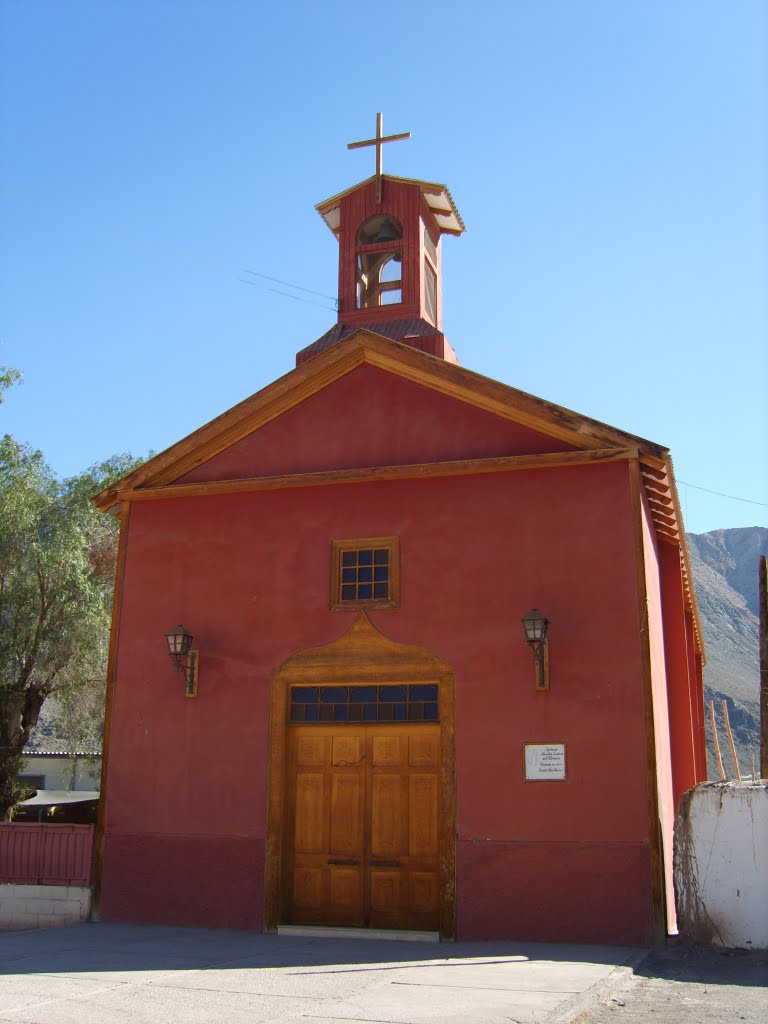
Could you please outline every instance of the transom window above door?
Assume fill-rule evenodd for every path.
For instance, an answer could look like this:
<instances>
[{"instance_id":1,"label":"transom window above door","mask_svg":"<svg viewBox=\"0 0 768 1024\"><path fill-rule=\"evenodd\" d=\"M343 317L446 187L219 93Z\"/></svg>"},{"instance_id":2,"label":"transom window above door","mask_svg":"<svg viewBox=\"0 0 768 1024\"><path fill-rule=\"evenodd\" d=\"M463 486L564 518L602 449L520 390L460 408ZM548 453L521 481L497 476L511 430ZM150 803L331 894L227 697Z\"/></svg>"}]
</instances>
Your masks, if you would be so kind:
<instances>
[{"instance_id":1,"label":"transom window above door","mask_svg":"<svg viewBox=\"0 0 768 1024\"><path fill-rule=\"evenodd\" d=\"M391 608L399 606L399 543L397 537L331 541L331 579L330 610L351 610L371 608Z\"/></svg>"},{"instance_id":2,"label":"transom window above door","mask_svg":"<svg viewBox=\"0 0 768 1024\"><path fill-rule=\"evenodd\" d=\"M405 684L313 687L308 685L291 687L289 721L296 723L316 723L437 722L439 718L438 685L433 684Z\"/></svg>"}]
</instances>

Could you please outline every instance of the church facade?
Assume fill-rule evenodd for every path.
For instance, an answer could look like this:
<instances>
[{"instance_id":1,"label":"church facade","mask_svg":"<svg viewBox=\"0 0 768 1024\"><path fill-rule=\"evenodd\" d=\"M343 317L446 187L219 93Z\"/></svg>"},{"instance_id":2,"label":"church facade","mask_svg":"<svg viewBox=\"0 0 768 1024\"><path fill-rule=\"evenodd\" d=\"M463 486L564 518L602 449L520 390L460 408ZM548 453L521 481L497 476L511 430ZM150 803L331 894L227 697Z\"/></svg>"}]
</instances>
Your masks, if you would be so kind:
<instances>
[{"instance_id":1,"label":"church facade","mask_svg":"<svg viewBox=\"0 0 768 1024\"><path fill-rule=\"evenodd\" d=\"M339 242L339 316L331 331L297 355L297 368L156 457L93 500L121 522L110 662L101 813L96 856L101 919L275 930L290 925L420 930L450 937L644 943L673 928L672 821L679 795L705 777L701 634L668 450L460 367L441 326L441 241L464 227L446 186L383 175L377 175L317 207Z\"/></svg>"}]
</instances>

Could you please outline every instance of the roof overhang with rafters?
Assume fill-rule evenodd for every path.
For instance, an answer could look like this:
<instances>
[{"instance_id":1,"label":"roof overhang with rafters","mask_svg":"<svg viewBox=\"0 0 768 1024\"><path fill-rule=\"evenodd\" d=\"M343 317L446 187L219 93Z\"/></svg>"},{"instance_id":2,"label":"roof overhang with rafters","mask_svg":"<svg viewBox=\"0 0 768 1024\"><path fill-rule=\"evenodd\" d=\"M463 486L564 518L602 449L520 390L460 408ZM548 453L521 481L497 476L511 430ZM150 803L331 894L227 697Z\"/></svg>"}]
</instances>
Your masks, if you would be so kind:
<instances>
[{"instance_id":1,"label":"roof overhang with rafters","mask_svg":"<svg viewBox=\"0 0 768 1024\"><path fill-rule=\"evenodd\" d=\"M415 349L361 328L157 455L92 499L98 509L118 514L124 502L256 490L424 476L424 466L389 466L300 474L300 479L275 476L199 484L178 482L191 471L363 364L374 366L544 434L578 449L545 456L516 456L472 461L471 472L492 472L591 461L637 460L657 540L678 547L687 605L692 614L699 648L703 656L703 640L678 496L669 449ZM432 475L454 475L461 471L455 462L430 465Z\"/></svg>"},{"instance_id":2,"label":"roof overhang with rafters","mask_svg":"<svg viewBox=\"0 0 768 1024\"><path fill-rule=\"evenodd\" d=\"M382 175L383 180L395 183L419 186L425 201L433 214L441 232L458 236L465 232L465 226L448 188L442 184L386 175ZM340 227L340 208L342 200L347 196L363 187L376 182L375 175L316 205L316 208L334 235L338 238Z\"/></svg>"}]
</instances>

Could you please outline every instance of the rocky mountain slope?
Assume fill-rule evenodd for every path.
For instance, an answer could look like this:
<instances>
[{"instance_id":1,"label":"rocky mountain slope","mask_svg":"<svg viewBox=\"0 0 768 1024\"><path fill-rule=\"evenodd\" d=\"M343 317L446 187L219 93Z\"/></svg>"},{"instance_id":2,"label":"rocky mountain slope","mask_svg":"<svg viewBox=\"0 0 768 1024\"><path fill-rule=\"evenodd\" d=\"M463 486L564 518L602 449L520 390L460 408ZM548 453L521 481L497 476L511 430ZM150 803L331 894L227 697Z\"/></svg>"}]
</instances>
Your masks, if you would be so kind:
<instances>
[{"instance_id":1,"label":"rocky mountain slope","mask_svg":"<svg viewBox=\"0 0 768 1024\"><path fill-rule=\"evenodd\" d=\"M759 768L758 557L768 553L768 527L749 527L688 535L691 564L701 616L708 662L704 670L709 778L719 778L709 722L709 700L714 698L718 735L726 774L730 779L735 775L721 710L721 699L727 699L729 720L734 737L742 777L749 774L752 754Z\"/></svg>"}]
</instances>

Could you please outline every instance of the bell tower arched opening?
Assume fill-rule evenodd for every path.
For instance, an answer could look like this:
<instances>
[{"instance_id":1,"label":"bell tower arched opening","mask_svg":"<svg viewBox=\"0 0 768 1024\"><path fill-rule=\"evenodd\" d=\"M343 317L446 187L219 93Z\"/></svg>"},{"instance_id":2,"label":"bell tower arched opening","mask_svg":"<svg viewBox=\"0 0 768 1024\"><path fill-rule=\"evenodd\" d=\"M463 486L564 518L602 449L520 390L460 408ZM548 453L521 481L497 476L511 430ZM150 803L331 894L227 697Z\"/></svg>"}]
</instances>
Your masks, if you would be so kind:
<instances>
[{"instance_id":1,"label":"bell tower arched opening","mask_svg":"<svg viewBox=\"0 0 768 1024\"><path fill-rule=\"evenodd\" d=\"M395 218L382 213L367 218L358 229L356 240L357 245L356 266L357 271L356 310L402 303L402 252L400 246L403 234L402 224Z\"/></svg>"}]
</instances>

